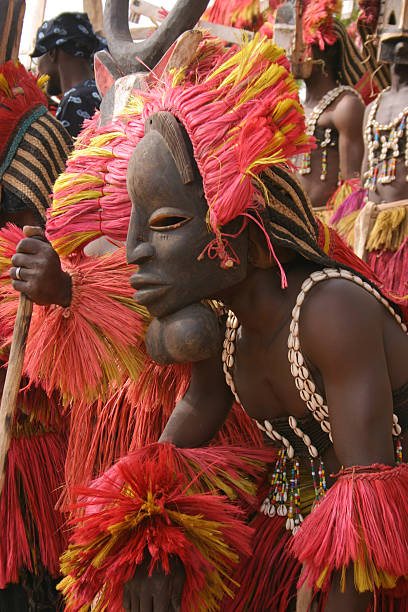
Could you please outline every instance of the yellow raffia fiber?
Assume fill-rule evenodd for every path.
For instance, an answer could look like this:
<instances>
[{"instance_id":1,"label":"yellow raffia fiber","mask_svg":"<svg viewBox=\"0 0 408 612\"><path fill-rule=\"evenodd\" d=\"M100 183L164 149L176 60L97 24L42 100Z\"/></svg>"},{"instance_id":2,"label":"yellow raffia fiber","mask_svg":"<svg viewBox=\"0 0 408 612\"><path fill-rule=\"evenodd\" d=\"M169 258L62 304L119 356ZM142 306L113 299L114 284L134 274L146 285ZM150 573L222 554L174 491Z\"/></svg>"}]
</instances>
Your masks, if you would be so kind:
<instances>
[{"instance_id":1,"label":"yellow raffia fiber","mask_svg":"<svg viewBox=\"0 0 408 612\"><path fill-rule=\"evenodd\" d=\"M98 184L103 184L103 179L98 178L93 175L82 173L81 174L64 172L57 179L55 183L55 193L73 185L74 183L77 185L86 185L91 181Z\"/></svg>"},{"instance_id":2,"label":"yellow raffia fiber","mask_svg":"<svg viewBox=\"0 0 408 612\"><path fill-rule=\"evenodd\" d=\"M402 206L380 212L376 219L367 241L367 250L371 251L383 249L397 251L408 235L408 207Z\"/></svg>"},{"instance_id":3,"label":"yellow raffia fiber","mask_svg":"<svg viewBox=\"0 0 408 612\"><path fill-rule=\"evenodd\" d=\"M61 238L57 239L52 242L52 246L62 258L71 254L79 248L82 244L90 242L95 239L100 237L100 231L90 231L88 232L83 232L79 233L69 234Z\"/></svg>"},{"instance_id":4,"label":"yellow raffia fiber","mask_svg":"<svg viewBox=\"0 0 408 612\"><path fill-rule=\"evenodd\" d=\"M284 53L283 49L272 44L263 38L257 33L251 41L245 41L243 45L239 51L227 60L206 78L207 82L233 67L233 70L225 78L219 87L224 87L231 84L238 85L244 80L251 70L254 64L259 61L259 55L261 55L272 64L278 60Z\"/></svg>"},{"instance_id":5,"label":"yellow raffia fiber","mask_svg":"<svg viewBox=\"0 0 408 612\"><path fill-rule=\"evenodd\" d=\"M339 222L335 225L335 229L347 244L352 250L354 246L354 234L355 222L358 215L360 211L356 211L352 213L339 220Z\"/></svg>"},{"instance_id":6,"label":"yellow raffia fiber","mask_svg":"<svg viewBox=\"0 0 408 612\"><path fill-rule=\"evenodd\" d=\"M394 589L399 579L399 577L392 576L386 572L377 569L373 563L367 559L363 560L357 560L354 564L354 581L356 589L360 592L370 591L374 591L374 584L377 589Z\"/></svg>"},{"instance_id":7,"label":"yellow raffia fiber","mask_svg":"<svg viewBox=\"0 0 408 612\"><path fill-rule=\"evenodd\" d=\"M228 576L226 561L238 562L238 555L227 546L222 537L222 523L206 520L201 514L193 516L177 511L166 509L165 514L172 523L182 528L189 540L202 556L212 564L215 570L208 574L205 586L199 597L199 612L216 612L219 607L219 602L225 593L232 597L233 593L224 580ZM97 569L102 566L113 549L118 546L136 530L141 523L149 518L163 513L163 508L155 502L155 494L148 490L146 500L138 512L127 516L125 520L110 527L109 532L103 534L87 546L70 545L68 549L61 557L61 569L65 577L57 586L69 600L75 601L72 593L72 589L76 581L71 574L79 570L83 573L81 566L81 555L85 552L95 551L91 565ZM101 611L108 609L102 593L95 609ZM128 493L131 497L133 492L129 489ZM89 610L86 606L82 610Z\"/></svg>"},{"instance_id":8,"label":"yellow raffia fiber","mask_svg":"<svg viewBox=\"0 0 408 612\"><path fill-rule=\"evenodd\" d=\"M321 208L317 209L313 209L313 213L316 218L326 225L329 224L329 221L332 215L332 211L325 208Z\"/></svg>"},{"instance_id":9,"label":"yellow raffia fiber","mask_svg":"<svg viewBox=\"0 0 408 612\"><path fill-rule=\"evenodd\" d=\"M11 89L7 80L3 74L0 74L0 89L3 93L5 95L10 98L12 98L12 94Z\"/></svg>"},{"instance_id":10,"label":"yellow raffia fiber","mask_svg":"<svg viewBox=\"0 0 408 612\"><path fill-rule=\"evenodd\" d=\"M0 257L0 274L2 274L8 270L11 266L11 260L9 257L1 256ZM9 278L7 281L8 282Z\"/></svg>"},{"instance_id":11,"label":"yellow raffia fiber","mask_svg":"<svg viewBox=\"0 0 408 612\"><path fill-rule=\"evenodd\" d=\"M125 109L121 112L121 116L125 116L142 115L145 105L145 100L142 96L138 95L131 95Z\"/></svg>"},{"instance_id":12,"label":"yellow raffia fiber","mask_svg":"<svg viewBox=\"0 0 408 612\"><path fill-rule=\"evenodd\" d=\"M46 91L47 83L49 82L50 78L50 76L46 74L42 74L44 75L40 75L37 81L37 84L40 89L44 92Z\"/></svg>"},{"instance_id":13,"label":"yellow raffia fiber","mask_svg":"<svg viewBox=\"0 0 408 612\"><path fill-rule=\"evenodd\" d=\"M259 0L254 0L245 7L236 9L232 14L231 23L234 24L240 18L245 21L248 25L252 23L259 15Z\"/></svg>"},{"instance_id":14,"label":"yellow raffia fiber","mask_svg":"<svg viewBox=\"0 0 408 612\"><path fill-rule=\"evenodd\" d=\"M352 186L349 183L345 182L335 192L329 199L327 203L327 208L330 210L331 214L338 209L338 208L343 202L354 190Z\"/></svg>"},{"instance_id":15,"label":"yellow raffia fiber","mask_svg":"<svg viewBox=\"0 0 408 612\"><path fill-rule=\"evenodd\" d=\"M376 589L394 589L400 577L395 577L384 571L378 569L369 557L366 547L363 541L361 543L362 547L361 556L352 563L353 569L354 584L357 591L361 593L366 592L372 592ZM343 593L346 587L346 576L347 566L341 566L341 572L340 588ZM317 582L317 587L322 588L328 571L326 567L320 576Z\"/></svg>"},{"instance_id":16,"label":"yellow raffia fiber","mask_svg":"<svg viewBox=\"0 0 408 612\"><path fill-rule=\"evenodd\" d=\"M92 138L88 146L83 148L75 149L72 152L69 159L77 159L84 156L89 157L93 156L100 157L114 157L114 154L108 149L103 148L117 138L123 138L127 135L120 131L115 131L108 133L98 135Z\"/></svg>"},{"instance_id":17,"label":"yellow raffia fiber","mask_svg":"<svg viewBox=\"0 0 408 612\"><path fill-rule=\"evenodd\" d=\"M64 213L70 206L79 202L86 200L91 200L100 198L103 194L103 191L91 190L84 190L78 193L71 193L68 197L59 199L57 198L54 199L55 207L54 205L51 212L51 216L54 217Z\"/></svg>"},{"instance_id":18,"label":"yellow raffia fiber","mask_svg":"<svg viewBox=\"0 0 408 612\"><path fill-rule=\"evenodd\" d=\"M181 84L184 81L187 67L182 67L178 69L174 69L169 73L172 74L173 79L172 82L172 88L174 88Z\"/></svg>"},{"instance_id":19,"label":"yellow raffia fiber","mask_svg":"<svg viewBox=\"0 0 408 612\"><path fill-rule=\"evenodd\" d=\"M90 184L102 187L104 183L103 179L92 175L84 174L79 175L75 173L64 173L58 177L54 187L54 199L50 213L51 217L56 217L66 212L70 206L82 201L87 200L98 199L103 195L102 190L90 189L91 190L80 189L77 192L73 191L68 195L63 197L59 197L62 191L66 189L74 186L78 188Z\"/></svg>"}]
</instances>

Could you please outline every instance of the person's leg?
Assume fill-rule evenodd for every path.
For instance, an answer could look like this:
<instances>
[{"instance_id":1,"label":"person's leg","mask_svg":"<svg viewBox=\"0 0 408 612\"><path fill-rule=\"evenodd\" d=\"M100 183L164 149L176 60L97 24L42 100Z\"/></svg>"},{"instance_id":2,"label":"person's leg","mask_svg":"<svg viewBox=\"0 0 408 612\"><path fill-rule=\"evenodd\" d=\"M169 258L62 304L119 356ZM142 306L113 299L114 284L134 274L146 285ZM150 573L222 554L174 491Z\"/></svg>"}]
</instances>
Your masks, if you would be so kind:
<instances>
[{"instance_id":1,"label":"person's leg","mask_svg":"<svg viewBox=\"0 0 408 612\"><path fill-rule=\"evenodd\" d=\"M4 589L0 590L0 612L28 612L29 608L28 599L25 590L21 584L10 584Z\"/></svg>"},{"instance_id":2,"label":"person's leg","mask_svg":"<svg viewBox=\"0 0 408 612\"><path fill-rule=\"evenodd\" d=\"M25 571L21 573L21 584L26 594L27 606L27 612L62 612L64 608L62 594L56 588L59 578L52 578L50 574L40 564L37 568L37 575Z\"/></svg>"}]
</instances>

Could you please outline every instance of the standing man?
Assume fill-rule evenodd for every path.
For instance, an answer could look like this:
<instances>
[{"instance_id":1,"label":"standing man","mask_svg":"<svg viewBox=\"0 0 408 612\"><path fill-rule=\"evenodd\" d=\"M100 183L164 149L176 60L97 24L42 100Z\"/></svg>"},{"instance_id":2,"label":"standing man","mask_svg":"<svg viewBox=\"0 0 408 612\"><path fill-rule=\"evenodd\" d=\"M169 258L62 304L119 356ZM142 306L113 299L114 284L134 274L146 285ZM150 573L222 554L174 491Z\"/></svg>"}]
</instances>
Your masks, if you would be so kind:
<instances>
[{"instance_id":1,"label":"standing man","mask_svg":"<svg viewBox=\"0 0 408 612\"><path fill-rule=\"evenodd\" d=\"M379 60L389 66L392 83L367 107L364 120L364 133L365 149L362 170L362 188L348 198L333 217L332 223L354 249L359 256L365 258L370 266L388 289L397 295L406 296L408 287L407 271L408 253L408 190L407 183L408 153L408 25L406 0L397 7L387 0L378 3L383 19L378 23L377 34L379 41Z\"/></svg>"},{"instance_id":2,"label":"standing man","mask_svg":"<svg viewBox=\"0 0 408 612\"><path fill-rule=\"evenodd\" d=\"M55 588L59 570L58 560L65 544L64 517L55 508L64 478L64 465L67 447L67 423L62 414L62 405L57 394L47 395L41 386L28 386L28 379L24 377L18 398L18 407L11 426L12 437L7 459L4 487L0 496L0 612L54 612L61 607L60 597ZM47 101L34 76L27 72L21 64L10 60L0 65L0 123L1 127L0 148L0 228L11 222L21 228L27 223L44 224L53 183L64 167L72 142L66 130L47 110ZM4 366L8 359L8 347L5 347L0 358L0 391L3 387L5 371ZM7 326L6 299L0 300L2 337ZM3 284L7 268L3 257L0 269ZM5 231L19 231L8 226Z\"/></svg>"},{"instance_id":3,"label":"standing man","mask_svg":"<svg viewBox=\"0 0 408 612\"><path fill-rule=\"evenodd\" d=\"M63 94L56 115L72 137L76 137L82 128L85 119L89 119L100 106L101 99L96 87L91 59L96 51L100 48L100 41L94 32L87 15L83 13L62 13L54 19L44 22L38 31L34 50L32 54L32 58L38 58L38 71L40 75L46 74L50 77L47 89L49 95L53 96Z\"/></svg>"}]
</instances>

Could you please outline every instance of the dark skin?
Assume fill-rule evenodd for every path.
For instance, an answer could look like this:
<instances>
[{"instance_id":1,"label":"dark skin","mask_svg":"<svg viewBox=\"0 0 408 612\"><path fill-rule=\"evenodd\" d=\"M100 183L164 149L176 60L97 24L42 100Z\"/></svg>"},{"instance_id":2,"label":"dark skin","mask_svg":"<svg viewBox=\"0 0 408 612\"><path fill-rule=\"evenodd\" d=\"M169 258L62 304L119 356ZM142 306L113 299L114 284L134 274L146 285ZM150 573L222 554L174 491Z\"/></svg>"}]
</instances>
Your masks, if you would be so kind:
<instances>
[{"instance_id":1,"label":"dark skin","mask_svg":"<svg viewBox=\"0 0 408 612\"><path fill-rule=\"evenodd\" d=\"M325 394L329 405L334 444L324 457L328 473L336 472L341 466L368 465L377 462L393 465L394 457L391 429L393 407L391 392L406 383L406 361L408 357L408 339L385 309L366 291L345 280L333 279L315 286L308 295L302 308L300 320L300 337L303 354L307 357L314 380ZM199 183L194 190L182 183L172 157L164 141L145 139L137 147L128 169L128 186L133 206L133 212L128 242L128 262L139 266L138 274L132 277L132 284L139 289L141 280L166 273L165 282L175 290L163 293L144 292L144 304L162 316L175 312L189 304L188 287L178 271L183 267L183 274L199 273L198 260L204 235L210 240L202 209L202 189ZM240 322L233 375L239 396L249 415L259 420L291 415L302 418L307 410L295 386L287 357L287 343L291 312L302 283L318 266L290 251L277 251L280 259L292 262L287 267L288 289L282 290L276 265L261 270L254 261L246 266L243 277L226 289L223 277L217 290L213 285L209 295L203 282L202 297L217 297L236 313ZM191 383L186 395L178 403L161 437L161 441L169 441L181 447L195 447L207 443L224 423L232 404L232 395L224 380L220 355L194 364ZM163 612L180 609L182 590L182 568L177 568L167 577L156 575L149 580L143 567L124 588L124 608L131 612ZM366 612L371 596L355 592L352 579L348 580L345 593L341 593L335 577L326 608L327 612ZM41 242L39 251L29 257L33 269L38 258L49 252L48 245ZM39 275L32 278L31 292L38 291L37 283L41 282ZM196 237L197 253L193 251L192 230ZM167 186L158 196L158 181ZM219 261L213 260L214 274L218 274ZM239 238L241 247L247 236L246 230ZM168 209L163 215L163 197ZM191 252L186 253L186 243L191 244ZM174 268L166 265L171 256ZM190 220L180 224L180 216Z\"/></svg>"},{"instance_id":2,"label":"dark skin","mask_svg":"<svg viewBox=\"0 0 408 612\"><path fill-rule=\"evenodd\" d=\"M391 123L408 104L408 64L393 64L391 67L391 87L389 91L382 94L376 115L376 120L380 123L384 125ZM408 191L406 178L407 172L407 168L405 167L404 154L402 153L396 160L395 180L387 184L378 183L375 191L370 190L368 196L370 201L377 203L398 201L407 198ZM365 150L361 173L363 184L364 182L364 175L368 168L368 150L366 146ZM367 107L364 118L364 128L366 127L370 112L373 103ZM408 62L408 41L401 44L401 53L406 53Z\"/></svg>"},{"instance_id":3,"label":"dark skin","mask_svg":"<svg viewBox=\"0 0 408 612\"><path fill-rule=\"evenodd\" d=\"M320 116L317 125L326 128L337 129L339 136L339 147L328 147L327 162L327 174L325 182L320 180L321 172L321 148L311 151L311 174L297 175L309 196L314 207L320 207L324 206L337 187L339 167L343 181L359 177L364 148L361 130L364 113L364 106L357 96L349 92L344 92ZM327 92L338 86L338 76L332 54L325 53L312 46L312 56L315 61L310 77L305 79L306 89L306 98L304 106L307 118L316 105Z\"/></svg>"},{"instance_id":4,"label":"dark skin","mask_svg":"<svg viewBox=\"0 0 408 612\"><path fill-rule=\"evenodd\" d=\"M44 242L53 251L54 255L47 264L47 270L51 270L51 277L47 280L42 278L38 286L38 290L34 292L36 304L45 303L60 303L58 302L41 302L41 297L44 300L45 295L43 287L47 290L47 285L49 285L48 291L52 291L53 295L53 299L59 299L58 294L60 290L55 291L54 281L58 280L58 287L62 288L60 276L56 276L50 266L52 259L55 261L55 256L59 260L58 256L45 239L44 230L37 225L37 217L34 212L29 208L12 213L0 212L0 227L4 227L8 223L12 223L23 229L26 239L21 241L27 254L30 252L34 253L41 252ZM18 291L25 293L25 289L30 290L32 274L31 268L24 271L21 270L21 278L25 277L28 282L13 280L12 285ZM16 267L23 266L27 256L15 254L12 258L13 267L10 270L11 277L16 280Z\"/></svg>"},{"instance_id":5,"label":"dark skin","mask_svg":"<svg viewBox=\"0 0 408 612\"><path fill-rule=\"evenodd\" d=\"M37 225L38 219L34 212L31 209L27 208L26 209L12 213L6 213L3 211L0 212L0 228L4 227L7 223L11 223L16 225L21 228L27 225Z\"/></svg>"},{"instance_id":6,"label":"dark skin","mask_svg":"<svg viewBox=\"0 0 408 612\"><path fill-rule=\"evenodd\" d=\"M324 457L328 472L337 472L341 466L368 465L376 462L394 464L394 455L391 431L392 413L392 391L406 382L405 360L408 356L408 339L384 308L364 290L347 281L335 279L323 283L312 290L305 300L300 321L302 350L311 365L314 378L324 391L329 405L334 444ZM240 399L249 415L259 420L291 415L302 417L307 412L292 378L287 357L287 343L291 312L302 283L318 266L292 253L292 262L287 271L288 289L282 291L276 267L260 269L250 264L243 280L225 291L221 286L217 292L204 297L217 297L235 312L241 324L236 341L236 359L233 375ZM139 273L142 278L147 263L150 271L159 270L169 252L162 247L156 230L149 229L149 221L134 226L135 219L153 219L157 208L155 177L158 171L157 161L160 157L161 171L173 185L168 194L168 204L182 201L185 188L177 177L171 155L167 155L167 167L163 168L163 152L158 153L150 142L144 145L143 141L137 148L128 170L128 186L134 209L138 214L132 218L128 246L128 262L139 266ZM176 407L160 439L184 447L199 446L209 441L222 425L231 407L232 397L226 385L219 356L195 364L189 390ZM343 595L334 579L326 611L331 612L349 610L365 612L371 595L357 593L350 579ZM167 602L153 603L153 591L144 604L137 594L143 589L144 603L150 583L139 576L128 584L125 591L132 594L132 604L125 600L126 610L164 612ZM187 225L171 228L171 218L176 215L170 204L168 227L162 233L166 238L163 242L179 240L178 234L187 230ZM199 202L182 205L185 215L194 219L201 214ZM131 177L137 172L144 176L144 189L140 190L140 183ZM184 306L187 296L180 296L180 306ZM185 255L179 250L180 263Z\"/></svg>"},{"instance_id":7,"label":"dark skin","mask_svg":"<svg viewBox=\"0 0 408 612\"><path fill-rule=\"evenodd\" d=\"M40 305L46 305L55 304L65 307L69 306L71 299L71 292L72 284L70 275L62 271L59 257L45 237L44 230L37 226L25 226L23 230L26 237L17 246L16 253L12 258L13 266L10 270L13 288L25 294L36 303ZM20 267L20 280L17 279L16 272L17 267Z\"/></svg>"},{"instance_id":8,"label":"dark skin","mask_svg":"<svg viewBox=\"0 0 408 612\"><path fill-rule=\"evenodd\" d=\"M78 84L88 79L94 78L94 74L89 59L74 56L66 53L60 48L54 48L39 58L38 63L38 75L47 74L50 78L47 84L47 92L50 96L63 94Z\"/></svg>"}]
</instances>

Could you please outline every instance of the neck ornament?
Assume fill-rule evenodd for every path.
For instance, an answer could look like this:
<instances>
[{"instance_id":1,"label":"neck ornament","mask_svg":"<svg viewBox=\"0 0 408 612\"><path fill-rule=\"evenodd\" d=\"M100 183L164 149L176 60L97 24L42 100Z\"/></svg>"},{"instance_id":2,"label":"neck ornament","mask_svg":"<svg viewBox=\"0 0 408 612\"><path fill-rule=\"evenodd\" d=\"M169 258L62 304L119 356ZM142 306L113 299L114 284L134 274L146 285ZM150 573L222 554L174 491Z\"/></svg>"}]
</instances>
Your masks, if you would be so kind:
<instances>
[{"instance_id":1,"label":"neck ornament","mask_svg":"<svg viewBox=\"0 0 408 612\"><path fill-rule=\"evenodd\" d=\"M295 442L291 443L289 437L294 436L294 440L302 442L301 447L306 449L310 464L310 485L314 490L314 503L319 503L324 497L326 490L326 481L324 463L318 449L319 444L313 442L310 436L303 430L300 422L293 415L284 420L288 423L285 428L290 434L283 435L281 426L277 425L278 421L265 420L261 422L256 421L258 428L270 439L281 447L275 467L271 477L271 488L260 509L265 515L286 517L286 529L295 534L303 521L301 491L307 488L306 482L300 485L300 473L305 477L303 452L295 453ZM312 273L303 283L292 312L292 318L288 340L288 359L292 376L301 398L305 403L309 412L320 426L319 430L333 443L330 420L330 412L324 398L318 391L309 371L307 362L301 351L299 328L300 311L307 293L318 283L333 278L340 278L348 280L360 286L376 298L392 315L406 334L408 328L388 300L379 293L373 286L351 271L343 269L327 268ZM229 310L222 355L223 369L226 381L232 392L237 403L242 406L233 379L233 368L235 361L235 343L239 322L235 314ZM397 463L402 461L401 429L397 414L392 415L392 433L396 440L395 450Z\"/></svg>"},{"instance_id":2,"label":"neck ornament","mask_svg":"<svg viewBox=\"0 0 408 612\"><path fill-rule=\"evenodd\" d=\"M313 109L306 122L306 133L311 136L315 135L317 125L320 117L327 108L341 95L345 92L350 92L362 99L360 95L353 87L345 85L341 85L327 92ZM324 132L324 139L318 143L321 149L321 171L320 180L325 182L327 175L327 152L329 146L335 147L337 141L333 137L333 128L326 128ZM311 153L303 153L299 173L302 175L311 174ZM341 174L339 168L339 184L341 179Z\"/></svg>"},{"instance_id":3,"label":"neck ornament","mask_svg":"<svg viewBox=\"0 0 408 612\"><path fill-rule=\"evenodd\" d=\"M383 93L391 89L387 87L377 98L373 104L369 114L364 134L366 145L368 152L368 169L364 176L365 180L364 187L371 191L376 191L378 183L383 184L389 184L395 180L396 162L397 158L404 154L405 167L408 167L408 106L404 108L394 120L388 124L381 124L375 119L381 99ZM403 142L405 137L405 147ZM406 179L408 182L408 173Z\"/></svg>"}]
</instances>

